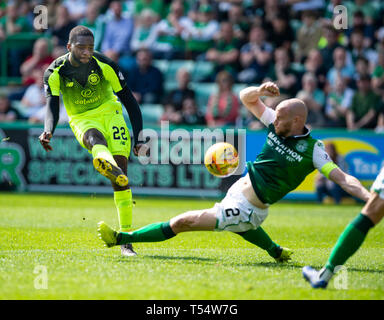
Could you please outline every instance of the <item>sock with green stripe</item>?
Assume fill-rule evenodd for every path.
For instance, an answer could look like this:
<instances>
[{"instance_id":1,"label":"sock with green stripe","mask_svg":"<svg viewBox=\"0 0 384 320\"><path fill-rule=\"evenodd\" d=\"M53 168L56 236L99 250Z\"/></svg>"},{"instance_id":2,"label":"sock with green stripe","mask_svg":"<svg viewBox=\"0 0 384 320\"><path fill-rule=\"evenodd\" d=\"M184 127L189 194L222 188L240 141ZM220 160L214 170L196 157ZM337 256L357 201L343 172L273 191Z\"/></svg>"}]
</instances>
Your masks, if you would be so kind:
<instances>
[{"instance_id":1,"label":"sock with green stripe","mask_svg":"<svg viewBox=\"0 0 384 320\"><path fill-rule=\"evenodd\" d=\"M118 166L111 153L107 147L103 145L99 144L95 144L92 148L92 155L94 159L97 158L102 158L108 161L114 165L114 166Z\"/></svg>"},{"instance_id":2,"label":"sock with green stripe","mask_svg":"<svg viewBox=\"0 0 384 320\"><path fill-rule=\"evenodd\" d=\"M176 235L171 228L169 221L167 222L160 222L151 224L139 229L132 232L120 232L117 237L117 244L120 245L129 243L140 242L157 242L166 240L171 238Z\"/></svg>"},{"instance_id":3,"label":"sock with green stripe","mask_svg":"<svg viewBox=\"0 0 384 320\"><path fill-rule=\"evenodd\" d=\"M237 233L240 235L246 240L262 249L266 250L271 257L276 258L281 254L279 245L272 241L268 234L260 227L256 229L248 230L248 231L241 233Z\"/></svg>"},{"instance_id":4,"label":"sock with green stripe","mask_svg":"<svg viewBox=\"0 0 384 320\"><path fill-rule=\"evenodd\" d=\"M132 195L131 188L127 190L119 191L115 191L114 194L114 200L118 213L120 229L120 231L129 232L132 227L132 210L133 204L132 199Z\"/></svg>"},{"instance_id":5,"label":"sock with green stripe","mask_svg":"<svg viewBox=\"0 0 384 320\"><path fill-rule=\"evenodd\" d=\"M333 273L336 266L343 265L359 248L363 242L370 228L374 226L373 222L365 215L359 214L345 229L339 238L331 253L330 257L325 266L325 268ZM323 280L330 281L325 279Z\"/></svg>"}]
</instances>

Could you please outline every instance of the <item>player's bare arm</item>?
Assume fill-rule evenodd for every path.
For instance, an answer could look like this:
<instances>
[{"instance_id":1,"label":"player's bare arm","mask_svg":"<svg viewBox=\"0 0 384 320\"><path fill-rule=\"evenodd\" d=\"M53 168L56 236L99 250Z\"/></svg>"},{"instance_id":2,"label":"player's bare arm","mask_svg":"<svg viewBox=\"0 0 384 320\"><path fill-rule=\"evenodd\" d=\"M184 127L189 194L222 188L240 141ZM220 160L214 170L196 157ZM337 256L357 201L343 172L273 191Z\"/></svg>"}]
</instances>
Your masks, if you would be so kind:
<instances>
[{"instance_id":1,"label":"player's bare arm","mask_svg":"<svg viewBox=\"0 0 384 320\"><path fill-rule=\"evenodd\" d=\"M279 88L275 83L271 82L267 82L262 84L262 85L258 87L254 86L248 87L240 91L240 99L247 109L258 118L260 118L264 112L267 107L260 99L261 96L275 97L280 95Z\"/></svg>"},{"instance_id":2,"label":"player's bare arm","mask_svg":"<svg viewBox=\"0 0 384 320\"><path fill-rule=\"evenodd\" d=\"M364 187L363 187L358 179L344 172L339 168L336 168L331 171L329 175L329 179L336 183L344 190L351 195L356 197L364 201L365 202L369 200L370 194L368 190Z\"/></svg>"}]
</instances>

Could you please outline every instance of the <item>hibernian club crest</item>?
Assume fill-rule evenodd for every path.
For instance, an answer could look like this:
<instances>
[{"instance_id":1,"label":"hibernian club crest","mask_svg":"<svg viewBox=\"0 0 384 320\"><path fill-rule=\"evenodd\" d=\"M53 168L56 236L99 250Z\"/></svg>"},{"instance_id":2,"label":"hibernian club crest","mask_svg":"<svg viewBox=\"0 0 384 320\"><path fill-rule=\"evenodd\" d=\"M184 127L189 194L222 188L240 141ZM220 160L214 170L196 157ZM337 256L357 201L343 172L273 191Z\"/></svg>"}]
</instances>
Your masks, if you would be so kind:
<instances>
[{"instance_id":1,"label":"hibernian club crest","mask_svg":"<svg viewBox=\"0 0 384 320\"><path fill-rule=\"evenodd\" d=\"M308 146L308 142L305 140L301 140L297 142L296 147L297 151L301 152L305 152L307 150Z\"/></svg>"}]
</instances>

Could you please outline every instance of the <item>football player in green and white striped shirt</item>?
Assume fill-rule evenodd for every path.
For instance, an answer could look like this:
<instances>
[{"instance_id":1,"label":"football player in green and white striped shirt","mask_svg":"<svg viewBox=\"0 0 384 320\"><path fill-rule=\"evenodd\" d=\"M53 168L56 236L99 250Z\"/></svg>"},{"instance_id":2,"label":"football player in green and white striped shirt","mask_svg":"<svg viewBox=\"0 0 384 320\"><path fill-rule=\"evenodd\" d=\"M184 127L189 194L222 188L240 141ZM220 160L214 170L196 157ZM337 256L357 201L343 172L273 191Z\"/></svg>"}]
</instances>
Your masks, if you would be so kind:
<instances>
[{"instance_id":1,"label":"football player in green and white striped shirt","mask_svg":"<svg viewBox=\"0 0 384 320\"><path fill-rule=\"evenodd\" d=\"M243 89L240 93L240 98L245 106L268 127L267 138L261 152L254 162L247 162L248 174L237 181L231 186L223 200L212 208L187 212L179 215L166 222L155 223L132 232L116 232L103 222L99 223L98 231L100 237L108 247L133 242L150 242L161 241L171 238L181 232L192 231L231 231L240 235L246 240L265 250L278 261L288 261L292 253L291 249L283 248L273 242L264 230L260 226L268 214L268 207L282 198L288 193L296 188L305 178L309 174L316 169L338 184L347 192L353 196L365 201L369 199L369 193L356 178L345 173L334 163L326 152L322 142L311 137L309 129L305 125L307 117L307 108L304 102L298 99L289 99L282 102L277 106L276 111L269 108L260 100L260 96L279 96L279 88L273 82L267 82L258 87L250 87Z\"/></svg>"}]
</instances>

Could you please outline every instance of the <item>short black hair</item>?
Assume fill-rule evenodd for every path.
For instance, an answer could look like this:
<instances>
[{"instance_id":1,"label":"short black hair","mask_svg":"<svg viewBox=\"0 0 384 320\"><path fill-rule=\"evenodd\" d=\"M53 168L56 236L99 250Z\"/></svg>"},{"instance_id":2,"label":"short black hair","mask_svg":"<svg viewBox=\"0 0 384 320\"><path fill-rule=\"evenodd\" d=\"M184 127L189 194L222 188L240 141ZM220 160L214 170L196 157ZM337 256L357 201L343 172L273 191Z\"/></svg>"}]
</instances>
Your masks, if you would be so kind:
<instances>
[{"instance_id":1,"label":"short black hair","mask_svg":"<svg viewBox=\"0 0 384 320\"><path fill-rule=\"evenodd\" d=\"M92 36L90 37L94 38L94 36L91 30L84 26L80 25L75 27L70 31L69 38L69 43L73 44L76 40L78 36Z\"/></svg>"}]
</instances>

